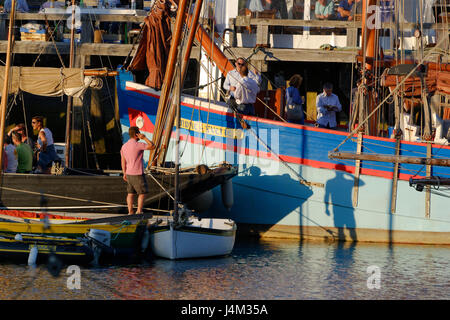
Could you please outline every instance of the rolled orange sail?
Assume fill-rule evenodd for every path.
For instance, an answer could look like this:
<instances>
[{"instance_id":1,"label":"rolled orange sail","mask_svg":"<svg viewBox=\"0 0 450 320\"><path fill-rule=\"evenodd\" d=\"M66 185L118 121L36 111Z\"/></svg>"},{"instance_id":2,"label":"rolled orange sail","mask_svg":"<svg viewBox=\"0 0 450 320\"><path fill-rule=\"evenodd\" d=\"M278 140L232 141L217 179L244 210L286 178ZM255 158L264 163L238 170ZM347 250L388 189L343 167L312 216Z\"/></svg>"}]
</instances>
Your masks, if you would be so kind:
<instances>
[{"instance_id":1,"label":"rolled orange sail","mask_svg":"<svg viewBox=\"0 0 450 320\"><path fill-rule=\"evenodd\" d=\"M366 69L371 70L378 59L382 59L382 52L380 53L381 57L377 57L377 53L375 51L377 47L378 39L376 32L375 26L368 26L367 22L369 18L367 11L370 6L376 6L376 0L362 0L363 5L362 6L362 50L361 55L366 57ZM372 15L376 15L375 11Z\"/></svg>"},{"instance_id":2,"label":"rolled orange sail","mask_svg":"<svg viewBox=\"0 0 450 320\"><path fill-rule=\"evenodd\" d=\"M230 71L234 69L234 66L228 59L217 45L216 45L207 32L202 26L199 26L196 34L196 38L200 43L207 55L216 65L223 74L225 76Z\"/></svg>"}]
</instances>

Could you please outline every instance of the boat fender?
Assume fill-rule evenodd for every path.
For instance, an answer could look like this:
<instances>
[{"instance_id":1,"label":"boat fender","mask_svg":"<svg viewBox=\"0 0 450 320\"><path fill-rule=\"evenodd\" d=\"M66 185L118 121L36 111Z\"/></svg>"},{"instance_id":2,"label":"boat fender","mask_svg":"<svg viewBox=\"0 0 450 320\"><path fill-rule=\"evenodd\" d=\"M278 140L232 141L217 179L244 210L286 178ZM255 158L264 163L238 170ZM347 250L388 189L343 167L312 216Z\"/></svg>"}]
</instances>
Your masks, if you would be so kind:
<instances>
[{"instance_id":1,"label":"boat fender","mask_svg":"<svg viewBox=\"0 0 450 320\"><path fill-rule=\"evenodd\" d=\"M101 255L102 249L99 245L94 244L92 245L93 259L92 263L94 266L98 266L99 264L99 260Z\"/></svg>"},{"instance_id":2,"label":"boat fender","mask_svg":"<svg viewBox=\"0 0 450 320\"><path fill-rule=\"evenodd\" d=\"M227 208L229 211L233 205L234 201L233 196L233 187L231 179L227 179L224 183L221 184L221 187L222 201L226 209Z\"/></svg>"},{"instance_id":3,"label":"boat fender","mask_svg":"<svg viewBox=\"0 0 450 320\"><path fill-rule=\"evenodd\" d=\"M141 252L143 253L147 249L149 242L150 238L150 234L148 230L145 230L145 231L142 238L141 245Z\"/></svg>"},{"instance_id":4,"label":"boat fender","mask_svg":"<svg viewBox=\"0 0 450 320\"><path fill-rule=\"evenodd\" d=\"M90 229L88 236L93 239L108 247L110 247L111 238L111 234L109 231L97 229Z\"/></svg>"},{"instance_id":5,"label":"boat fender","mask_svg":"<svg viewBox=\"0 0 450 320\"><path fill-rule=\"evenodd\" d=\"M38 254L38 250L37 246L33 246L30 251L29 253L28 260L28 265L31 266L35 266L36 264Z\"/></svg>"},{"instance_id":6,"label":"boat fender","mask_svg":"<svg viewBox=\"0 0 450 320\"><path fill-rule=\"evenodd\" d=\"M16 234L14 239L17 241L23 241L23 239L22 234L18 233L19 234Z\"/></svg>"}]
</instances>

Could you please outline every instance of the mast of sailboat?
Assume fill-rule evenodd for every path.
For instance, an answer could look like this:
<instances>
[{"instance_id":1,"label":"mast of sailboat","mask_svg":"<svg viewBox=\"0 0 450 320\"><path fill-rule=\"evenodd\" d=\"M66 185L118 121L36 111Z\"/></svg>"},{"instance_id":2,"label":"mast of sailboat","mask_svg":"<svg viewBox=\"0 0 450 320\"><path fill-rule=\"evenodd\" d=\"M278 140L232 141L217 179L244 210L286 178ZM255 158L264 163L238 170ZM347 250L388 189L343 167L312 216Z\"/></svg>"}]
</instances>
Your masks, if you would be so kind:
<instances>
[{"instance_id":1,"label":"mast of sailboat","mask_svg":"<svg viewBox=\"0 0 450 320\"><path fill-rule=\"evenodd\" d=\"M0 127L0 171L4 170L3 169L4 141L5 121L7 104L8 96L9 76L11 63L11 56L14 39L13 31L15 14L16 0L12 0L11 3L10 21L8 35L8 39L6 56L5 73L2 92L0 108L1 112Z\"/></svg>"},{"instance_id":2,"label":"mast of sailboat","mask_svg":"<svg viewBox=\"0 0 450 320\"><path fill-rule=\"evenodd\" d=\"M181 119L180 121L181 111L180 113L181 107L181 99L182 79L182 75L181 71L182 67L178 59L176 70L175 96L176 112L176 134L175 157L175 180L174 187L175 191L174 198L174 221L178 221L179 215L178 216L179 202L179 180L180 158L179 152L180 134L180 127Z\"/></svg>"},{"instance_id":3,"label":"mast of sailboat","mask_svg":"<svg viewBox=\"0 0 450 320\"><path fill-rule=\"evenodd\" d=\"M175 30L172 38L166 70L161 91L156 118L154 134L152 141L156 148L150 151L149 165L156 165L161 149L165 149L167 146L162 145L162 134L164 130L172 130L172 127L166 126L167 106L172 85L178 52L178 48L182 33L182 28L184 21L185 13L187 5L187 0L181 0L179 4L175 25Z\"/></svg>"},{"instance_id":4,"label":"mast of sailboat","mask_svg":"<svg viewBox=\"0 0 450 320\"><path fill-rule=\"evenodd\" d=\"M198 22L200 14L203 1L201 0L197 0L195 9L194 16L188 17L191 19L187 19L187 25L190 24L189 29L189 33L187 41L185 47L182 63L180 66L180 75L179 75L182 85L184 82L185 78L188 67L193 43L196 32L198 26ZM166 130L163 135L161 145L166 147L162 148L158 156L157 163L158 166L162 166L165 160L166 155L167 151L167 147L169 143L171 135L171 130ZM168 119L166 128L172 128L174 121L175 115L177 108L173 106L169 111ZM181 55L181 49L180 47L178 50ZM179 103L177 99L175 103Z\"/></svg>"},{"instance_id":5,"label":"mast of sailboat","mask_svg":"<svg viewBox=\"0 0 450 320\"><path fill-rule=\"evenodd\" d=\"M66 114L66 121L65 144L65 165L68 169L72 166L71 155L70 149L72 144L70 143L71 137L71 119L72 109L73 97L68 95ZM69 68L74 68L74 46L75 24L75 0L72 0L72 15L71 28L70 49Z\"/></svg>"}]
</instances>

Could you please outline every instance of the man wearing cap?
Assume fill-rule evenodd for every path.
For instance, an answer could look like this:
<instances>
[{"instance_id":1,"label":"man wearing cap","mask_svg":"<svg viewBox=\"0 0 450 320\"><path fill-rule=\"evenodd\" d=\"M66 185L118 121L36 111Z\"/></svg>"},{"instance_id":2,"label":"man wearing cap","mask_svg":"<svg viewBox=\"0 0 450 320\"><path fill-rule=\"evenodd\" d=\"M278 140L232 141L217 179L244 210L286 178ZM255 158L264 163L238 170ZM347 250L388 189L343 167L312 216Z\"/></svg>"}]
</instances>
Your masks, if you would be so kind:
<instances>
[{"instance_id":1,"label":"man wearing cap","mask_svg":"<svg viewBox=\"0 0 450 320\"><path fill-rule=\"evenodd\" d=\"M155 148L154 144L143 134L141 134L138 127L133 126L129 128L129 140L121 147L121 163L123 174L123 178L127 183L127 203L129 215L134 213L133 205L134 203L134 196L138 193L138 202L137 213L142 213L145 196L148 192L148 186L144 175L143 162L143 154L145 150L151 150ZM139 142L142 138L146 143Z\"/></svg>"}]
</instances>

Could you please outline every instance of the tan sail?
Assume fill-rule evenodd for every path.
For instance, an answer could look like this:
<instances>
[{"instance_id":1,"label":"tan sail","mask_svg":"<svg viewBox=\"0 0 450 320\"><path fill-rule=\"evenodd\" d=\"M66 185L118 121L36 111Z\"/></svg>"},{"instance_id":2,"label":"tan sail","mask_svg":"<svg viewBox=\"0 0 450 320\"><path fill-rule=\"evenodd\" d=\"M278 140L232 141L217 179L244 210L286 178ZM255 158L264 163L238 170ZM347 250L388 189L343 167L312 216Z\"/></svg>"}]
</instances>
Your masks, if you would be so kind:
<instances>
[{"instance_id":1,"label":"tan sail","mask_svg":"<svg viewBox=\"0 0 450 320\"><path fill-rule=\"evenodd\" d=\"M93 77L85 77L82 69L74 68L59 68L37 67L11 67L8 94L15 94L22 91L37 95L50 97L66 95L76 97L81 97L87 89L95 82ZM3 87L4 76L5 72L4 67L0 65L0 87Z\"/></svg>"}]
</instances>

